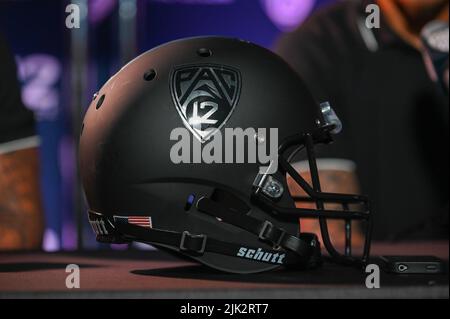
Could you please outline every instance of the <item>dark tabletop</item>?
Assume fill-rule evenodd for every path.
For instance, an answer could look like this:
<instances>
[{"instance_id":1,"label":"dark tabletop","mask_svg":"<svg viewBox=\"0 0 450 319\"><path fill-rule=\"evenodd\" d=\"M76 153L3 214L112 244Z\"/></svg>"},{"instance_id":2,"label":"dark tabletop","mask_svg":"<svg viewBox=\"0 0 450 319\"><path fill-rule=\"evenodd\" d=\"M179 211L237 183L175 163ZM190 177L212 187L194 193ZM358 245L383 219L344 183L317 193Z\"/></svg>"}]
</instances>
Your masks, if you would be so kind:
<instances>
[{"instance_id":1,"label":"dark tabletop","mask_svg":"<svg viewBox=\"0 0 450 319\"><path fill-rule=\"evenodd\" d=\"M165 298L348 298L449 298L448 273L440 275L395 275L381 272L380 289L368 289L365 285L366 274L360 270L328 263L318 270L305 271L279 270L267 273L250 275L240 275L221 273L193 263L175 258L159 251L93 251L83 252L45 253L41 252L27 253L0 253L0 298ZM374 255L434 255L448 261L448 242L414 242L412 243L375 243L372 250ZM67 275L66 271L67 264L77 264L80 268L80 289L67 289L65 283Z\"/></svg>"}]
</instances>

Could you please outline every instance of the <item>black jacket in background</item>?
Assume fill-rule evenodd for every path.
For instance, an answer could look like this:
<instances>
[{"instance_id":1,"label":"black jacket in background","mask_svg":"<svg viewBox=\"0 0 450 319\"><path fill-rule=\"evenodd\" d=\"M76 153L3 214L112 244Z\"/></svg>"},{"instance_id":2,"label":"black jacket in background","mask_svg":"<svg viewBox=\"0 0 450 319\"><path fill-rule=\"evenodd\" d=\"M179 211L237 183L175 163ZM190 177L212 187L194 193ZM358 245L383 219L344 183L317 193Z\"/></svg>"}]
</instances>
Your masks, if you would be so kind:
<instances>
[{"instance_id":1,"label":"black jacket in background","mask_svg":"<svg viewBox=\"0 0 450 319\"><path fill-rule=\"evenodd\" d=\"M364 27L365 15L365 5L356 1L343 1L314 15L295 31L282 37L277 44L277 52L290 63L305 81L318 101L331 101L344 125L343 131L331 148L325 148L319 153L321 157L344 158L353 160L356 164L363 192L370 196L375 208L375 218L374 235L376 239L448 238L448 205L449 155L448 98L429 79L420 53L408 45L395 35L384 22L379 29L370 30ZM365 40L362 35L366 31Z\"/></svg>"}]
</instances>

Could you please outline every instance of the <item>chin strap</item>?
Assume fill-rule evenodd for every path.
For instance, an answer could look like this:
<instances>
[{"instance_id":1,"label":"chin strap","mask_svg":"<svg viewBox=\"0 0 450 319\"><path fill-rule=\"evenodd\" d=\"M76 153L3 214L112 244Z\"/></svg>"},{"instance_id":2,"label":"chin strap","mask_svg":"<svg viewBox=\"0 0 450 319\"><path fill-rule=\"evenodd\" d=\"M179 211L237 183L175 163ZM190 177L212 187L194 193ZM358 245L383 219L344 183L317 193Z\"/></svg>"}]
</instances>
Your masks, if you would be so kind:
<instances>
[{"instance_id":1,"label":"chin strap","mask_svg":"<svg viewBox=\"0 0 450 319\"><path fill-rule=\"evenodd\" d=\"M263 221L259 219L249 215L244 212L238 212L224 206L207 197L203 197L197 203L197 207L199 211L220 219L221 221L243 229L257 236L259 240L272 245L274 249L282 249L288 253L295 254L297 258L301 259L308 264L308 268L315 268L321 265L320 243L316 235L309 233L303 233L298 237L289 234L284 230L274 225L271 221L267 220Z\"/></svg>"},{"instance_id":2,"label":"chin strap","mask_svg":"<svg viewBox=\"0 0 450 319\"><path fill-rule=\"evenodd\" d=\"M187 231L179 232L147 228L131 224L118 222L116 225L119 232L127 234L126 238L132 240L169 247L169 248L176 249L181 253L194 257L202 256L206 252L215 253L274 265L282 265L290 267L308 268L312 267L309 261L294 254L281 250L267 249L217 240L206 235L202 234L192 234Z\"/></svg>"},{"instance_id":3,"label":"chin strap","mask_svg":"<svg viewBox=\"0 0 450 319\"><path fill-rule=\"evenodd\" d=\"M291 268L304 269L315 268L321 265L321 261L319 242L314 234L305 233L296 239L297 243L295 245L293 239L281 241L279 246L273 249L269 249L219 240L203 234L192 234L187 231L180 232L144 227L129 223L127 216L113 216L114 222L112 223L102 215L94 212L88 212L90 222L97 235L97 240L101 242L110 243L125 243L131 241L137 241L166 247L177 250L181 253L194 257L202 256L206 252L215 253L243 259L275 265L286 266ZM266 223L261 232L270 238L276 233L272 230L278 229ZM284 242L291 242L290 249L283 249ZM204 200L202 206L207 203L209 202Z\"/></svg>"}]
</instances>

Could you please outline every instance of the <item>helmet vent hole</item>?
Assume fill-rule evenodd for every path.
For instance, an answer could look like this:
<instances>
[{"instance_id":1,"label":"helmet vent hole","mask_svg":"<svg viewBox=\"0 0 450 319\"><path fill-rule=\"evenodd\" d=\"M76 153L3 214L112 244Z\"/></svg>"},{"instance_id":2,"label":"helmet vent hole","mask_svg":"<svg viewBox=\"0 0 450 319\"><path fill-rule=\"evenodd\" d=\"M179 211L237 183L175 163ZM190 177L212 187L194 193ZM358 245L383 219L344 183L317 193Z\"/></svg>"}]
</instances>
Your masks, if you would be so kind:
<instances>
[{"instance_id":1,"label":"helmet vent hole","mask_svg":"<svg viewBox=\"0 0 450 319\"><path fill-rule=\"evenodd\" d=\"M102 105L104 101L105 97L104 93L99 99L96 105L96 109L98 110Z\"/></svg>"},{"instance_id":2,"label":"helmet vent hole","mask_svg":"<svg viewBox=\"0 0 450 319\"><path fill-rule=\"evenodd\" d=\"M197 54L201 57L210 57L212 55L212 51L210 49L206 48L201 48L197 50Z\"/></svg>"},{"instance_id":3,"label":"helmet vent hole","mask_svg":"<svg viewBox=\"0 0 450 319\"><path fill-rule=\"evenodd\" d=\"M156 71L153 69L151 69L146 72L145 72L143 77L145 81L153 81L151 80L155 79L156 75Z\"/></svg>"}]
</instances>

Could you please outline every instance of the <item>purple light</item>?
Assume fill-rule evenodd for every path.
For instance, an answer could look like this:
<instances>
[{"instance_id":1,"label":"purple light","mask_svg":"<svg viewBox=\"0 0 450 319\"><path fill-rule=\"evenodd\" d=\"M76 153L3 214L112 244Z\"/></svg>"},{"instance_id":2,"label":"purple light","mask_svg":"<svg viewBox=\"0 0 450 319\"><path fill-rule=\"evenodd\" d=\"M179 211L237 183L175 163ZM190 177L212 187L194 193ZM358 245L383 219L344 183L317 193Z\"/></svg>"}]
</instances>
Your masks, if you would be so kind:
<instances>
[{"instance_id":1,"label":"purple light","mask_svg":"<svg viewBox=\"0 0 450 319\"><path fill-rule=\"evenodd\" d=\"M129 246L125 244L111 244L110 247L111 249L116 250L128 250Z\"/></svg>"},{"instance_id":2,"label":"purple light","mask_svg":"<svg viewBox=\"0 0 450 319\"><path fill-rule=\"evenodd\" d=\"M297 26L301 24L304 20L311 12L315 4L315 0L261 0L262 7L263 7L266 13L273 23L282 31L286 32L294 30Z\"/></svg>"},{"instance_id":3,"label":"purple light","mask_svg":"<svg viewBox=\"0 0 450 319\"><path fill-rule=\"evenodd\" d=\"M100 22L106 18L113 10L117 4L117 0L91 0L87 2L89 6L88 9L89 21L94 24L96 24Z\"/></svg>"},{"instance_id":4,"label":"purple light","mask_svg":"<svg viewBox=\"0 0 450 319\"><path fill-rule=\"evenodd\" d=\"M61 245L64 250L73 250L77 248L77 235L74 212L71 207L73 196L72 198L75 183L76 159L76 155L74 141L71 136L65 136L60 140L59 153L59 164L60 174L63 182L62 185L63 206L61 212L63 221L62 234L61 232L62 241Z\"/></svg>"},{"instance_id":5,"label":"purple light","mask_svg":"<svg viewBox=\"0 0 450 319\"><path fill-rule=\"evenodd\" d=\"M179 3L180 4L192 4L211 5L215 5L230 4L234 2L236 0L153 0L153 2L157 2L171 4Z\"/></svg>"},{"instance_id":6,"label":"purple light","mask_svg":"<svg viewBox=\"0 0 450 319\"><path fill-rule=\"evenodd\" d=\"M54 230L50 229L46 229L44 234L43 245L43 250L48 252L52 252L57 251L60 249L60 242L57 234Z\"/></svg>"},{"instance_id":7,"label":"purple light","mask_svg":"<svg viewBox=\"0 0 450 319\"><path fill-rule=\"evenodd\" d=\"M75 224L72 222L65 222L63 223L62 232L62 245L63 250L76 250L77 248L77 232Z\"/></svg>"}]
</instances>

